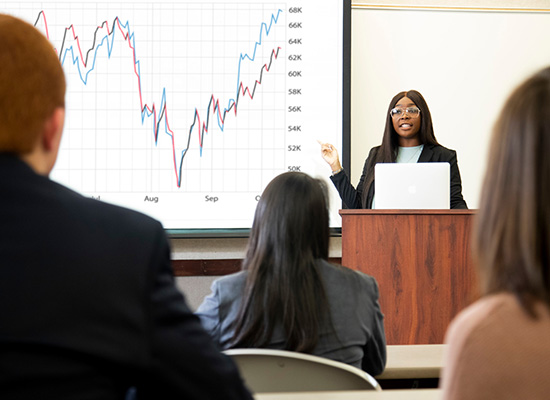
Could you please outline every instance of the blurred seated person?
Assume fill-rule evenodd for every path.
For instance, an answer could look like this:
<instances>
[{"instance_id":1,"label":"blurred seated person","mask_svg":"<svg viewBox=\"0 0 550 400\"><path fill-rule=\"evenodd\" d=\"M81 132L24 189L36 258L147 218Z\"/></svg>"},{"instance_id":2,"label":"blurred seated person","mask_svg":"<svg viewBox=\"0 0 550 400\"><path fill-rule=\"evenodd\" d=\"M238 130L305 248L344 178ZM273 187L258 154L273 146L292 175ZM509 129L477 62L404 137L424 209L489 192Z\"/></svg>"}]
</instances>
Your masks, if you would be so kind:
<instances>
[{"instance_id":1,"label":"blurred seated person","mask_svg":"<svg viewBox=\"0 0 550 400\"><path fill-rule=\"evenodd\" d=\"M494 127L473 242L484 293L482 298L461 312L451 323L446 336L447 349L441 382L443 399L500 399L548 399L550 395L550 380L547 375L550 370L550 156L550 68L545 68L522 83L508 98Z\"/></svg>"}]
</instances>

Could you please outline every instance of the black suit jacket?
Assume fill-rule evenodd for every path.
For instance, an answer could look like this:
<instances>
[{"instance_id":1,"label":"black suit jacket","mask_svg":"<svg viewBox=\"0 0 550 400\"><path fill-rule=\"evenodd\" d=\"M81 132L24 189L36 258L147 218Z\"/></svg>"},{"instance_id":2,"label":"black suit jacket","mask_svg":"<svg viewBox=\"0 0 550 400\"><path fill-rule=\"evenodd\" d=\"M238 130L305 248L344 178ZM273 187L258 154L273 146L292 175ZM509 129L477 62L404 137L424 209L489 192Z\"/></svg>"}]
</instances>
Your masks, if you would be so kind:
<instances>
[{"instance_id":1,"label":"black suit jacket","mask_svg":"<svg viewBox=\"0 0 550 400\"><path fill-rule=\"evenodd\" d=\"M418 162L449 162L451 174L450 185L450 205L451 209L466 209L467 206L461 192L461 178L457 162L456 151L448 149L440 145L425 144ZM363 183L366 178L368 171L374 169L376 155L381 146L378 146L371 149L365 162L362 174L356 190L351 184L346 172L344 171L330 177L341 197L346 207L352 209L362 209ZM369 188L367 195L367 208L372 208L372 203L374 195L374 180Z\"/></svg>"},{"instance_id":2,"label":"black suit jacket","mask_svg":"<svg viewBox=\"0 0 550 400\"><path fill-rule=\"evenodd\" d=\"M0 398L51 399L122 399L129 387L136 387L139 398L171 399L222 399L252 398L244 387L233 362L219 351L190 310L175 285L171 269L169 245L160 223L142 214L84 197L35 173L16 157L0 154Z\"/></svg>"}]
</instances>

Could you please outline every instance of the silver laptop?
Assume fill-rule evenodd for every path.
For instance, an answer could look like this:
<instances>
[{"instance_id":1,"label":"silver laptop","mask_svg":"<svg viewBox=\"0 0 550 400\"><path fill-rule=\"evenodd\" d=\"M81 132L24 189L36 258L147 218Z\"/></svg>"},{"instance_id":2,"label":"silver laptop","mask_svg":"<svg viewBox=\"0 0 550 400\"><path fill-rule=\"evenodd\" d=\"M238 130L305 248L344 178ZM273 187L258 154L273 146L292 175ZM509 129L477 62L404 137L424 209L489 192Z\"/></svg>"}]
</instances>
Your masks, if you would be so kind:
<instances>
[{"instance_id":1,"label":"silver laptop","mask_svg":"<svg viewBox=\"0 0 550 400\"><path fill-rule=\"evenodd\" d=\"M375 165L375 189L374 208L379 209L450 209L450 164L446 162L428 163L380 163Z\"/></svg>"}]
</instances>

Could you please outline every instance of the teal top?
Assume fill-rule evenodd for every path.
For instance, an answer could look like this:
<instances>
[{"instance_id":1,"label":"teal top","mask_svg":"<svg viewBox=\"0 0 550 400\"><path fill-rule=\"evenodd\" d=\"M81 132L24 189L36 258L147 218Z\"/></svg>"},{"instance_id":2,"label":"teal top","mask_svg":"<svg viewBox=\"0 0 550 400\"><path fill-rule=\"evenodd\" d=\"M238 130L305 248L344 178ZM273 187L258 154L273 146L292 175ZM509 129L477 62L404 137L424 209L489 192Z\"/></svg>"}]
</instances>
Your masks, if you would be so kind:
<instances>
[{"instance_id":1,"label":"teal top","mask_svg":"<svg viewBox=\"0 0 550 400\"><path fill-rule=\"evenodd\" d=\"M398 147L398 154L396 160L397 163L416 163L418 160L423 149L424 145L409 147Z\"/></svg>"}]
</instances>

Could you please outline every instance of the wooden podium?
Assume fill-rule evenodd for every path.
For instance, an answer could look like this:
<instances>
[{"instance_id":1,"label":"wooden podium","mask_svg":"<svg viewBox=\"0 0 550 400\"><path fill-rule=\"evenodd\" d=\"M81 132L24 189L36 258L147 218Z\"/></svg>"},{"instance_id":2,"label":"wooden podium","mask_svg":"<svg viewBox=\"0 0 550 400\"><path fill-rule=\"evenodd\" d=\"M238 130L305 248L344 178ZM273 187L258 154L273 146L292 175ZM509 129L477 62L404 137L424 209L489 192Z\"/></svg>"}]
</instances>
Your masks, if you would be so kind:
<instances>
[{"instance_id":1,"label":"wooden podium","mask_svg":"<svg viewBox=\"0 0 550 400\"><path fill-rule=\"evenodd\" d=\"M385 316L385 327L387 344L441 344L450 321L463 308L479 297L476 272L471 257L470 240L474 211L470 210L341 210L342 222L342 265L374 276L379 284L381 309Z\"/></svg>"}]
</instances>

